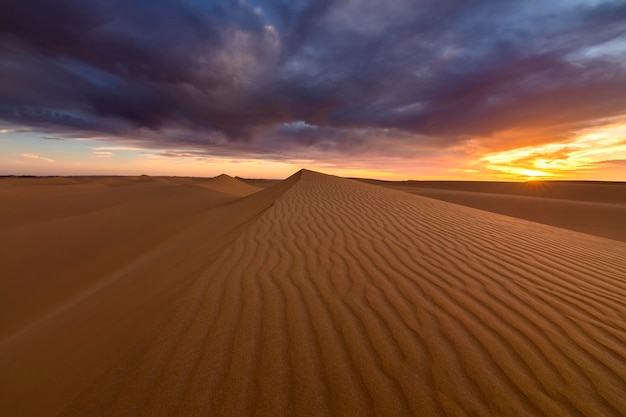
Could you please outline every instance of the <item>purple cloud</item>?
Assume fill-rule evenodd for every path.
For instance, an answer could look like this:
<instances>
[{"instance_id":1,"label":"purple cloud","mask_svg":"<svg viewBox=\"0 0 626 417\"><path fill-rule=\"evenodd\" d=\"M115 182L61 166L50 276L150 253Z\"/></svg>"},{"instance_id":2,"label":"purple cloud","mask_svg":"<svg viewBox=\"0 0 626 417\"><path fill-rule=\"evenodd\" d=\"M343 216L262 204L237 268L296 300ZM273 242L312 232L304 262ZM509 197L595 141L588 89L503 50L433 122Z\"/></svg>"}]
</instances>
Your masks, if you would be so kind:
<instances>
[{"instance_id":1,"label":"purple cloud","mask_svg":"<svg viewBox=\"0 0 626 417\"><path fill-rule=\"evenodd\" d=\"M387 153L402 154L408 149L449 147L475 136L487 136L504 129L525 127L547 129L626 113L626 65L626 5L620 1L499 1L495 0L355 2L328 1L180 1L30 0L0 3L0 120L57 134L114 137L139 141L146 147L199 149L208 154L278 155Z\"/></svg>"}]
</instances>

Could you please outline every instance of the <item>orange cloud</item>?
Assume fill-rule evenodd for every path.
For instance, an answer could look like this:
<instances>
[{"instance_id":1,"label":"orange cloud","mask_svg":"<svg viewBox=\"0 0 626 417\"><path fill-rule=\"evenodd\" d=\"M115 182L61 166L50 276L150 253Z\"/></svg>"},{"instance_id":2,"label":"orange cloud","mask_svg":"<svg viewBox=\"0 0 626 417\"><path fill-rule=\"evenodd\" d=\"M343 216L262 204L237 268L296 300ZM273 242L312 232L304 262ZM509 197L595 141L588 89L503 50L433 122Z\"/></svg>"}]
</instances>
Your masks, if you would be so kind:
<instances>
[{"instance_id":1,"label":"orange cloud","mask_svg":"<svg viewBox=\"0 0 626 417\"><path fill-rule=\"evenodd\" d=\"M43 161L51 163L52 162L54 162L54 160L49 158L44 157L34 154L28 153L24 153L26 154L22 154L22 157L28 159L34 159Z\"/></svg>"},{"instance_id":2,"label":"orange cloud","mask_svg":"<svg viewBox=\"0 0 626 417\"><path fill-rule=\"evenodd\" d=\"M602 125L575 131L570 139L536 146L531 146L486 154L477 161L491 171L497 171L515 179L544 177L561 178L568 178L581 173L589 174L595 171L608 161L626 159L626 120L621 122Z\"/></svg>"},{"instance_id":3,"label":"orange cloud","mask_svg":"<svg viewBox=\"0 0 626 417\"><path fill-rule=\"evenodd\" d=\"M91 153L94 155L92 156L99 158L109 158L113 156L114 155L112 152L106 151L95 151Z\"/></svg>"}]
</instances>

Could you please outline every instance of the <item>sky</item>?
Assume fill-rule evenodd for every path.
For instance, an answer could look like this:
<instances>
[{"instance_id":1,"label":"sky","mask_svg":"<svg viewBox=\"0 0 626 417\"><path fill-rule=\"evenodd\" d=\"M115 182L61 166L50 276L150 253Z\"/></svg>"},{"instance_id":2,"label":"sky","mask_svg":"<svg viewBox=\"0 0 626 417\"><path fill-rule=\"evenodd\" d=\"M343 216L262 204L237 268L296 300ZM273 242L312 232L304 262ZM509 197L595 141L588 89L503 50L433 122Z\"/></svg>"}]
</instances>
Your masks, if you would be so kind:
<instances>
[{"instance_id":1,"label":"sky","mask_svg":"<svg viewBox=\"0 0 626 417\"><path fill-rule=\"evenodd\" d=\"M438 179L495 180L576 179L626 181L626 1L622 0L157 0L10 0L0 2L0 175L154 175L213 176L223 172L246 177L283 178L302 168L340 175L387 179Z\"/></svg>"}]
</instances>

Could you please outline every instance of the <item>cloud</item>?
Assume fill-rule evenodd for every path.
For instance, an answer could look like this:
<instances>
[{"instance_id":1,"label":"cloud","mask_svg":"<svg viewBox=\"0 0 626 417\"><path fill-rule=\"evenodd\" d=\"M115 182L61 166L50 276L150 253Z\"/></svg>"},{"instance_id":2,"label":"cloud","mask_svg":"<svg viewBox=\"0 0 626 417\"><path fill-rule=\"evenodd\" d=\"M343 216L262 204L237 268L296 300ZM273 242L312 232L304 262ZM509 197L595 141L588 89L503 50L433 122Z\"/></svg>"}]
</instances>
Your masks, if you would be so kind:
<instances>
[{"instance_id":1,"label":"cloud","mask_svg":"<svg viewBox=\"0 0 626 417\"><path fill-rule=\"evenodd\" d=\"M526 147L499 152L490 153L482 157L479 162L484 163L488 169L516 176L533 177L563 177L572 171L583 172L592 172L599 167L618 166L626 159L626 121L619 121L611 124L589 127L572 133L572 137L563 142L556 142L535 146Z\"/></svg>"},{"instance_id":2,"label":"cloud","mask_svg":"<svg viewBox=\"0 0 626 417\"><path fill-rule=\"evenodd\" d=\"M26 154L22 154L22 157L26 159L33 159L42 161L50 163L54 162L54 160L49 158L44 157L34 154L28 153L24 153Z\"/></svg>"},{"instance_id":3,"label":"cloud","mask_svg":"<svg viewBox=\"0 0 626 417\"><path fill-rule=\"evenodd\" d=\"M598 162L601 164L605 165L609 165L622 168L626 168L626 159L618 159L616 160L609 160Z\"/></svg>"},{"instance_id":4,"label":"cloud","mask_svg":"<svg viewBox=\"0 0 626 417\"><path fill-rule=\"evenodd\" d=\"M449 149L474 138L491 138L493 146L502 146L500 132L516 128L539 141L549 141L598 118L626 114L626 65L622 58L626 50L626 4L621 1L590 1L534 0L503 2L498 0L443 1L341 1L337 0L273 1L126 1L33 0L0 3L0 120L67 137L104 137L141 148L192 150L209 155L285 158L357 156L364 154L413 157L428 154L434 148ZM521 143L504 143L513 148Z\"/></svg>"},{"instance_id":5,"label":"cloud","mask_svg":"<svg viewBox=\"0 0 626 417\"><path fill-rule=\"evenodd\" d=\"M138 151L142 150L142 148L129 146L98 146L100 147L95 147L94 150L99 151Z\"/></svg>"},{"instance_id":6,"label":"cloud","mask_svg":"<svg viewBox=\"0 0 626 417\"><path fill-rule=\"evenodd\" d=\"M112 152L100 151L95 151L91 153L93 154L92 155L98 158L109 158L113 156L114 155Z\"/></svg>"}]
</instances>

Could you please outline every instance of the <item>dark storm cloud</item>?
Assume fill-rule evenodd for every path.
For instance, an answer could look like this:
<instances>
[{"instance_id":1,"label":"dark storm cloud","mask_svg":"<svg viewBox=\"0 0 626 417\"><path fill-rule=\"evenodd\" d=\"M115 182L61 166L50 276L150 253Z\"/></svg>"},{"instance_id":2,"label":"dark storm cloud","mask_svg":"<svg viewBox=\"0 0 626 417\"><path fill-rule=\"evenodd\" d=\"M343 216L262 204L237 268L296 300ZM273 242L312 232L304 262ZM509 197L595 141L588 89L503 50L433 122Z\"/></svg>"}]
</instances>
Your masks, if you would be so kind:
<instances>
[{"instance_id":1,"label":"dark storm cloud","mask_svg":"<svg viewBox=\"0 0 626 417\"><path fill-rule=\"evenodd\" d=\"M561 125L626 113L626 5L623 1L543 0L402 1L282 0L271 1L123 0L7 0L0 3L0 119L58 133L144 138L147 147L219 147L237 152L286 154L310 149L340 153L373 152L388 147L388 139L445 147L476 135L489 135L501 129Z\"/></svg>"}]
</instances>

